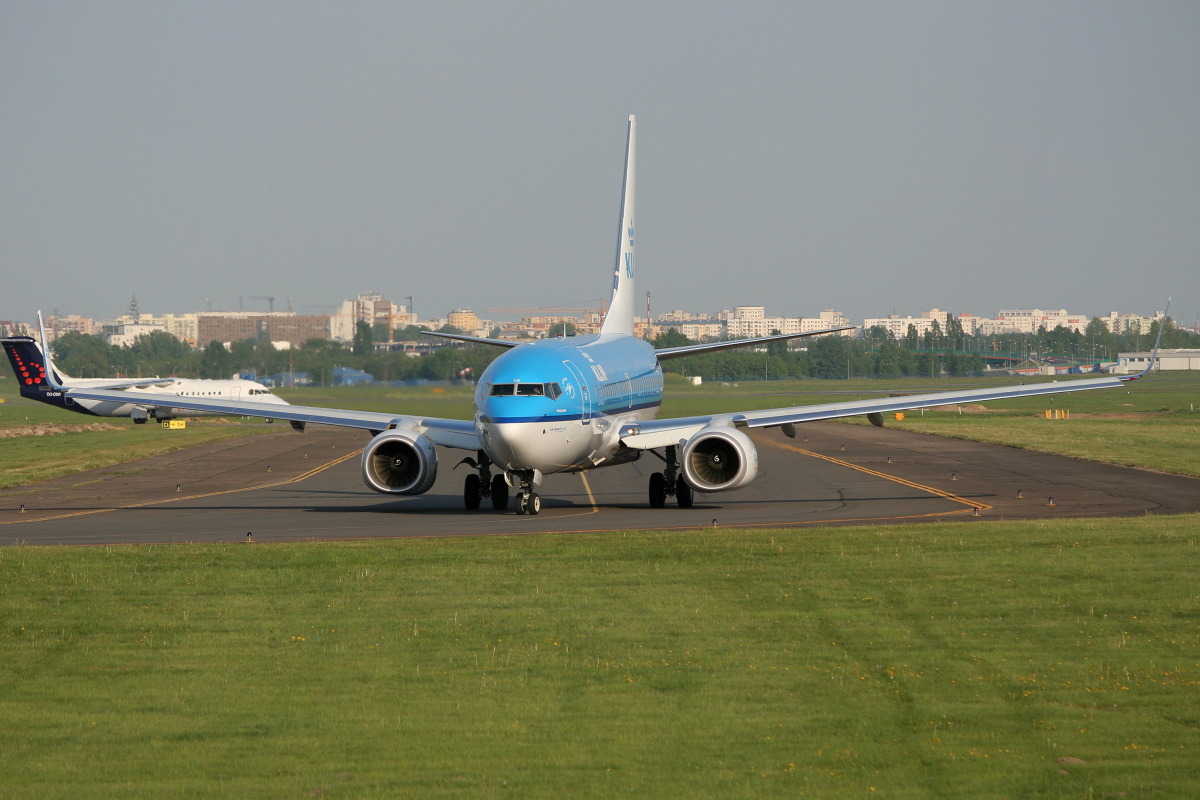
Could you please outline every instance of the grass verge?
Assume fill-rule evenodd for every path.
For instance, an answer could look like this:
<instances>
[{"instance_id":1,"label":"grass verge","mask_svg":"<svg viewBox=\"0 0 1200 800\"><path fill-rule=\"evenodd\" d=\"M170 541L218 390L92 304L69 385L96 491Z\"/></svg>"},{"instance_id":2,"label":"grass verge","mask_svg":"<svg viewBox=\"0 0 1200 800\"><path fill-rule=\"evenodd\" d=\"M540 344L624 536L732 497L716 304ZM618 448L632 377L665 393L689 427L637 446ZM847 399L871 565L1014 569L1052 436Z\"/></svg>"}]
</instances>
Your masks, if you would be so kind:
<instances>
[{"instance_id":1,"label":"grass verge","mask_svg":"<svg viewBox=\"0 0 1200 800\"><path fill-rule=\"evenodd\" d=\"M165 430L158 424L135 425L130 419L97 417L69 411L20 397L13 380L4 380L0 385L0 434L49 427L66 427L66 432L0 437L0 489L23 485L210 443L275 432L279 426L264 427L256 419L250 424L237 424L236 418L227 421L189 419L187 428L182 430ZM78 430L98 422L105 430Z\"/></svg>"},{"instance_id":2,"label":"grass verge","mask_svg":"<svg viewBox=\"0 0 1200 800\"><path fill-rule=\"evenodd\" d=\"M1197 515L1181 517L792 531L719 531L262 545L0 549L0 797L372 796L917 797L1179 797L1193 794L1200 735L1200 662Z\"/></svg>"},{"instance_id":3,"label":"grass verge","mask_svg":"<svg viewBox=\"0 0 1200 800\"><path fill-rule=\"evenodd\" d=\"M899 423L886 423L902 429L1058 454L1083 459L1200 477L1200 418L1190 414L1177 414L1129 419L1085 419L1051 420L1029 415L979 416L935 412L911 417Z\"/></svg>"}]
</instances>

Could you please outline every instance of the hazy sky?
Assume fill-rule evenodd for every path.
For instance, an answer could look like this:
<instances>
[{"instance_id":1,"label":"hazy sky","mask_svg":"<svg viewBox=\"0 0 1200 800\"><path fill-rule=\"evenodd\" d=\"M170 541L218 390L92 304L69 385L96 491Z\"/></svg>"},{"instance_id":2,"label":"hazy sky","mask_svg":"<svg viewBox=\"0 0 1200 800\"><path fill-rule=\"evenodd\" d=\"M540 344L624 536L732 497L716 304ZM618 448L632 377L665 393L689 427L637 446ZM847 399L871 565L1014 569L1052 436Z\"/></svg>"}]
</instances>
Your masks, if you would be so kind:
<instances>
[{"instance_id":1,"label":"hazy sky","mask_svg":"<svg viewBox=\"0 0 1200 800\"><path fill-rule=\"evenodd\" d=\"M1075 313L1152 312L1173 294L1172 316L1190 326L1200 313L1200 4L1193 2L802 3L580 3L0 2L0 319L30 320L38 307L100 318L121 314L135 292L143 312L183 312L214 308L266 309L254 295L294 296L296 311L315 313L372 288L398 301L411 294L422 317L444 315L451 307L546 306L587 302L607 295L615 249L626 117L638 114L638 294L652 291L654 310L713 311L738 304L766 305L769 314L809 316L832 306L854 318L929 308L992 315L998 308L1065 307Z\"/></svg>"}]
</instances>

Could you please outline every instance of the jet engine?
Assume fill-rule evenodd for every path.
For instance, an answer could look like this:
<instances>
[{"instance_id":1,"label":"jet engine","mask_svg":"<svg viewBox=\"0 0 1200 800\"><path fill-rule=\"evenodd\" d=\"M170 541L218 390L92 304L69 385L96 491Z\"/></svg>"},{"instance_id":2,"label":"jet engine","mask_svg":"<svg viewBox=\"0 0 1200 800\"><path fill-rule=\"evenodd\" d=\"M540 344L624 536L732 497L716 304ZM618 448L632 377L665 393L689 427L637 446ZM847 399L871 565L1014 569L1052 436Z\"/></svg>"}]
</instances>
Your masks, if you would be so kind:
<instances>
[{"instance_id":1,"label":"jet engine","mask_svg":"<svg viewBox=\"0 0 1200 800\"><path fill-rule=\"evenodd\" d=\"M406 431L390 430L376 435L365 448L362 457L362 474L365 483L375 491L388 494L411 495L421 494L429 490L435 482L437 471L437 457L434 444L421 435Z\"/></svg>"},{"instance_id":2,"label":"jet engine","mask_svg":"<svg viewBox=\"0 0 1200 800\"><path fill-rule=\"evenodd\" d=\"M710 426L699 431L684 445L682 457L683 474L688 484L698 491L710 493L737 489L749 484L756 478L758 461L756 448L751 440L739 430L730 427Z\"/></svg>"}]
</instances>

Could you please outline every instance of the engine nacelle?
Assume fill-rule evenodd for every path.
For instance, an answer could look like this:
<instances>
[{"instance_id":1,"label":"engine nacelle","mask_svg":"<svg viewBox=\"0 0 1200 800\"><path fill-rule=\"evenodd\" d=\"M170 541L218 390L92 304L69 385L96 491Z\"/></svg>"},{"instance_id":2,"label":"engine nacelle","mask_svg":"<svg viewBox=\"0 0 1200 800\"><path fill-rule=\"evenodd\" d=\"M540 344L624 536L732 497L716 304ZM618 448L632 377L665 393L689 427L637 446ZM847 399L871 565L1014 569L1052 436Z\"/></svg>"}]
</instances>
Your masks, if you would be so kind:
<instances>
[{"instance_id":1,"label":"engine nacelle","mask_svg":"<svg viewBox=\"0 0 1200 800\"><path fill-rule=\"evenodd\" d=\"M434 444L421 435L404 431L393 430L382 432L373 438L364 450L361 463L364 482L375 491L388 494L411 495L421 494L429 490L435 482L437 471L437 457Z\"/></svg>"},{"instance_id":2,"label":"engine nacelle","mask_svg":"<svg viewBox=\"0 0 1200 800\"><path fill-rule=\"evenodd\" d=\"M684 446L682 457L683 475L688 484L695 490L708 493L739 489L756 479L758 462L756 449L752 441L741 431L731 427L711 426L698 431Z\"/></svg>"}]
</instances>

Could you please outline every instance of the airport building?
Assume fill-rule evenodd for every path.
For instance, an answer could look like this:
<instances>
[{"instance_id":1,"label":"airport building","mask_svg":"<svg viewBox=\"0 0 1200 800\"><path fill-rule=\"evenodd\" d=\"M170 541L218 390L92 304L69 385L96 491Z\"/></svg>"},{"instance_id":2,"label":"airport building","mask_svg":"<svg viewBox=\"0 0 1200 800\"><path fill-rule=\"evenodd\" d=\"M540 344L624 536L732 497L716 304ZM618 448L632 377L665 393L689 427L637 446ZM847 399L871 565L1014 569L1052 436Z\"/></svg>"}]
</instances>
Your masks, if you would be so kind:
<instances>
[{"instance_id":1,"label":"airport building","mask_svg":"<svg viewBox=\"0 0 1200 800\"><path fill-rule=\"evenodd\" d=\"M179 315L169 314L158 316L147 314L126 314L98 325L95 334L104 336L107 342L111 345L127 347L132 345L138 336L145 335L157 331L168 333L195 348L198 344L197 313ZM48 333L51 338L56 338Z\"/></svg>"},{"instance_id":2,"label":"airport building","mask_svg":"<svg viewBox=\"0 0 1200 800\"><path fill-rule=\"evenodd\" d=\"M250 339L268 340L274 342L287 342L289 346L298 346L313 338L324 340L330 339L330 317L326 315L298 315L294 312L202 312L198 314L198 346L205 347L212 341L228 343Z\"/></svg>"},{"instance_id":3,"label":"airport building","mask_svg":"<svg viewBox=\"0 0 1200 800\"><path fill-rule=\"evenodd\" d=\"M873 327L879 327L885 329L896 339L903 339L908 334L909 325L913 327L918 335L923 335L932 328L934 321L938 322L940 331L945 332L949 313L935 308L920 313L918 317L906 316L901 316L894 314L884 318L866 318L862 326L863 331L868 331Z\"/></svg>"},{"instance_id":4,"label":"airport building","mask_svg":"<svg viewBox=\"0 0 1200 800\"><path fill-rule=\"evenodd\" d=\"M344 300L329 320L329 338L342 342L352 342L358 322L364 322L373 327L378 324L383 324L392 329L406 327L417 323L416 315L407 307L395 304L376 291L362 292L354 300Z\"/></svg>"},{"instance_id":5,"label":"airport building","mask_svg":"<svg viewBox=\"0 0 1200 800\"><path fill-rule=\"evenodd\" d=\"M76 332L88 335L96 335L100 333L100 327L94 319L81 317L77 315L60 316L56 314L45 318L47 337L51 342L55 341L62 335L69 332Z\"/></svg>"},{"instance_id":6,"label":"airport building","mask_svg":"<svg viewBox=\"0 0 1200 800\"><path fill-rule=\"evenodd\" d=\"M1169 371L1186 370L1200 370L1200 350L1194 349L1172 349L1160 348L1155 363L1155 370ZM1117 363L1113 371L1118 374L1135 374L1143 371L1150 362L1153 352L1118 352Z\"/></svg>"}]
</instances>

